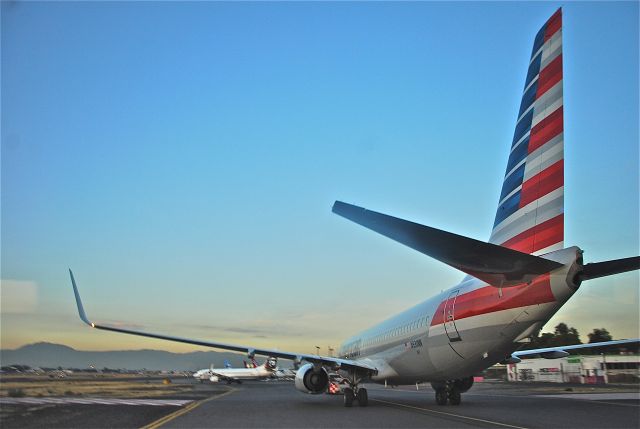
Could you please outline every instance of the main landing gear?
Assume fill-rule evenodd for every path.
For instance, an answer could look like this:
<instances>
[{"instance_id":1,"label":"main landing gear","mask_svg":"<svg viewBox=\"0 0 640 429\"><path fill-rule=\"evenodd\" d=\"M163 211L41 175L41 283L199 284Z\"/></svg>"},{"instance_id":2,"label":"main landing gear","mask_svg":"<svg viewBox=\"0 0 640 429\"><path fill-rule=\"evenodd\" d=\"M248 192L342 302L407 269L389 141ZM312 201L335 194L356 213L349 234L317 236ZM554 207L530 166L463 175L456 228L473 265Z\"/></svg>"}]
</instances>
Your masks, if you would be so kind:
<instances>
[{"instance_id":1,"label":"main landing gear","mask_svg":"<svg viewBox=\"0 0 640 429\"><path fill-rule=\"evenodd\" d=\"M357 401L358 405L362 407L368 406L368 394L366 388L361 388L357 389L354 394L354 389L350 388L344 388L344 407L352 407L354 401Z\"/></svg>"},{"instance_id":2,"label":"main landing gear","mask_svg":"<svg viewBox=\"0 0 640 429\"><path fill-rule=\"evenodd\" d=\"M347 377L344 378L348 381L350 387L344 388L344 407L352 407L354 401L357 401L358 405L362 407L368 406L368 393L366 388L359 388L358 385L362 380L363 378L358 376L357 371L350 371Z\"/></svg>"},{"instance_id":3,"label":"main landing gear","mask_svg":"<svg viewBox=\"0 0 640 429\"><path fill-rule=\"evenodd\" d=\"M467 378L445 381L447 382L433 383L432 384L433 389L434 387L436 403L442 406L449 404L455 406L460 405L462 399L461 394L469 390L473 383L473 377L467 377Z\"/></svg>"},{"instance_id":4,"label":"main landing gear","mask_svg":"<svg viewBox=\"0 0 640 429\"><path fill-rule=\"evenodd\" d=\"M436 403L442 406L447 405L448 402L451 405L460 405L461 401L461 392L454 387L453 386L450 390L445 387L439 387L435 392Z\"/></svg>"}]
</instances>

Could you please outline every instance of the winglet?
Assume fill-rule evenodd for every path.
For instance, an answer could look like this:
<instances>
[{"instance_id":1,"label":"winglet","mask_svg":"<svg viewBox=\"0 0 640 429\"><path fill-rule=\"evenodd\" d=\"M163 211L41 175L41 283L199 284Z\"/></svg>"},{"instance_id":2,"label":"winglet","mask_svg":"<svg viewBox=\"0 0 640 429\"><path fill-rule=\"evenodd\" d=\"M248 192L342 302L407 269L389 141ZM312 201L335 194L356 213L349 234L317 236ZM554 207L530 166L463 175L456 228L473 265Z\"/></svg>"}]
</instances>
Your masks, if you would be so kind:
<instances>
[{"instance_id":1,"label":"winglet","mask_svg":"<svg viewBox=\"0 0 640 429\"><path fill-rule=\"evenodd\" d=\"M92 327L94 327L93 323L89 321L84 310L82 303L76 284L73 273L70 268L69 270L70 276L74 292L78 310L79 316L81 320Z\"/></svg>"}]
</instances>

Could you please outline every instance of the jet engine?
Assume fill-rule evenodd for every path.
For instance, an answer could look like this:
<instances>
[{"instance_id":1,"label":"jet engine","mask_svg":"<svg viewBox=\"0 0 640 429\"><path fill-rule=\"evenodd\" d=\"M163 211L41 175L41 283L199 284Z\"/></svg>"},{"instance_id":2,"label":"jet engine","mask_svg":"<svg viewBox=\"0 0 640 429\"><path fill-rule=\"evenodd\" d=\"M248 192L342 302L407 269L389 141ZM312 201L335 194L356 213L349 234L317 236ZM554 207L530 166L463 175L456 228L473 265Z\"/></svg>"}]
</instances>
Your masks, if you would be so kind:
<instances>
[{"instance_id":1,"label":"jet engine","mask_svg":"<svg viewBox=\"0 0 640 429\"><path fill-rule=\"evenodd\" d=\"M300 367L296 373L295 380L295 386L297 390L307 393L316 394L324 393L327 389L329 384L329 376L327 372L323 367L315 368L313 364L309 363Z\"/></svg>"}]
</instances>

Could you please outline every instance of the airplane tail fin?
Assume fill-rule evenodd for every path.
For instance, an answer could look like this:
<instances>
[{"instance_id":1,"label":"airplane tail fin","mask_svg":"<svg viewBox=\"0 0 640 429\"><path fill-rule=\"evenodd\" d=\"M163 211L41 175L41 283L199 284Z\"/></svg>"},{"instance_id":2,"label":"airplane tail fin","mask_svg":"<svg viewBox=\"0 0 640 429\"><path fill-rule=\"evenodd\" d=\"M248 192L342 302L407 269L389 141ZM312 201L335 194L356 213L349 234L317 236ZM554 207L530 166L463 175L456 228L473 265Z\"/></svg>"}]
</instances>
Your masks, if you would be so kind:
<instances>
[{"instance_id":1,"label":"airplane tail fin","mask_svg":"<svg viewBox=\"0 0 640 429\"><path fill-rule=\"evenodd\" d=\"M275 371L277 368L277 358L275 357L268 357L263 364L266 369L271 371Z\"/></svg>"},{"instance_id":2,"label":"airplane tail fin","mask_svg":"<svg viewBox=\"0 0 640 429\"><path fill-rule=\"evenodd\" d=\"M564 244L564 206L563 100L562 53L562 12L559 8L541 28L535 38L505 175L494 224L489 242L525 253L538 255L561 249Z\"/></svg>"}]
</instances>

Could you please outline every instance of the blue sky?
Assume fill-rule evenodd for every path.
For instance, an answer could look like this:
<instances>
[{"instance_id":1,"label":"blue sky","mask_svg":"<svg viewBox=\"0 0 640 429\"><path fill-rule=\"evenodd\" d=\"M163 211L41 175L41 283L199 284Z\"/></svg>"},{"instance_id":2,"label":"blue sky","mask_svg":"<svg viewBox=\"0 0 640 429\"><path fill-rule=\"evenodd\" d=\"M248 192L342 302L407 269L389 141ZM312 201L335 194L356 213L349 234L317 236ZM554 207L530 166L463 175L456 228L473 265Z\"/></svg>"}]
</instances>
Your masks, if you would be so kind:
<instances>
[{"instance_id":1,"label":"blue sky","mask_svg":"<svg viewBox=\"0 0 640 429\"><path fill-rule=\"evenodd\" d=\"M184 351L194 347L83 329L76 315L66 267L74 269L88 314L96 320L133 322L149 329L181 335L313 352L316 346L335 346L349 335L455 284L463 276L454 270L330 213L331 204L338 199L486 241L491 228L534 36L560 2L514 3L219 3L91 2L45 3L2 2L2 347L15 347L35 341L54 341L85 349L150 348ZM565 244L583 247L588 262L639 254L638 2L571 2L564 5ZM560 320L578 328L584 341L592 328L605 327L617 337L638 336L638 273L588 282L545 328L550 331Z\"/></svg>"}]
</instances>

